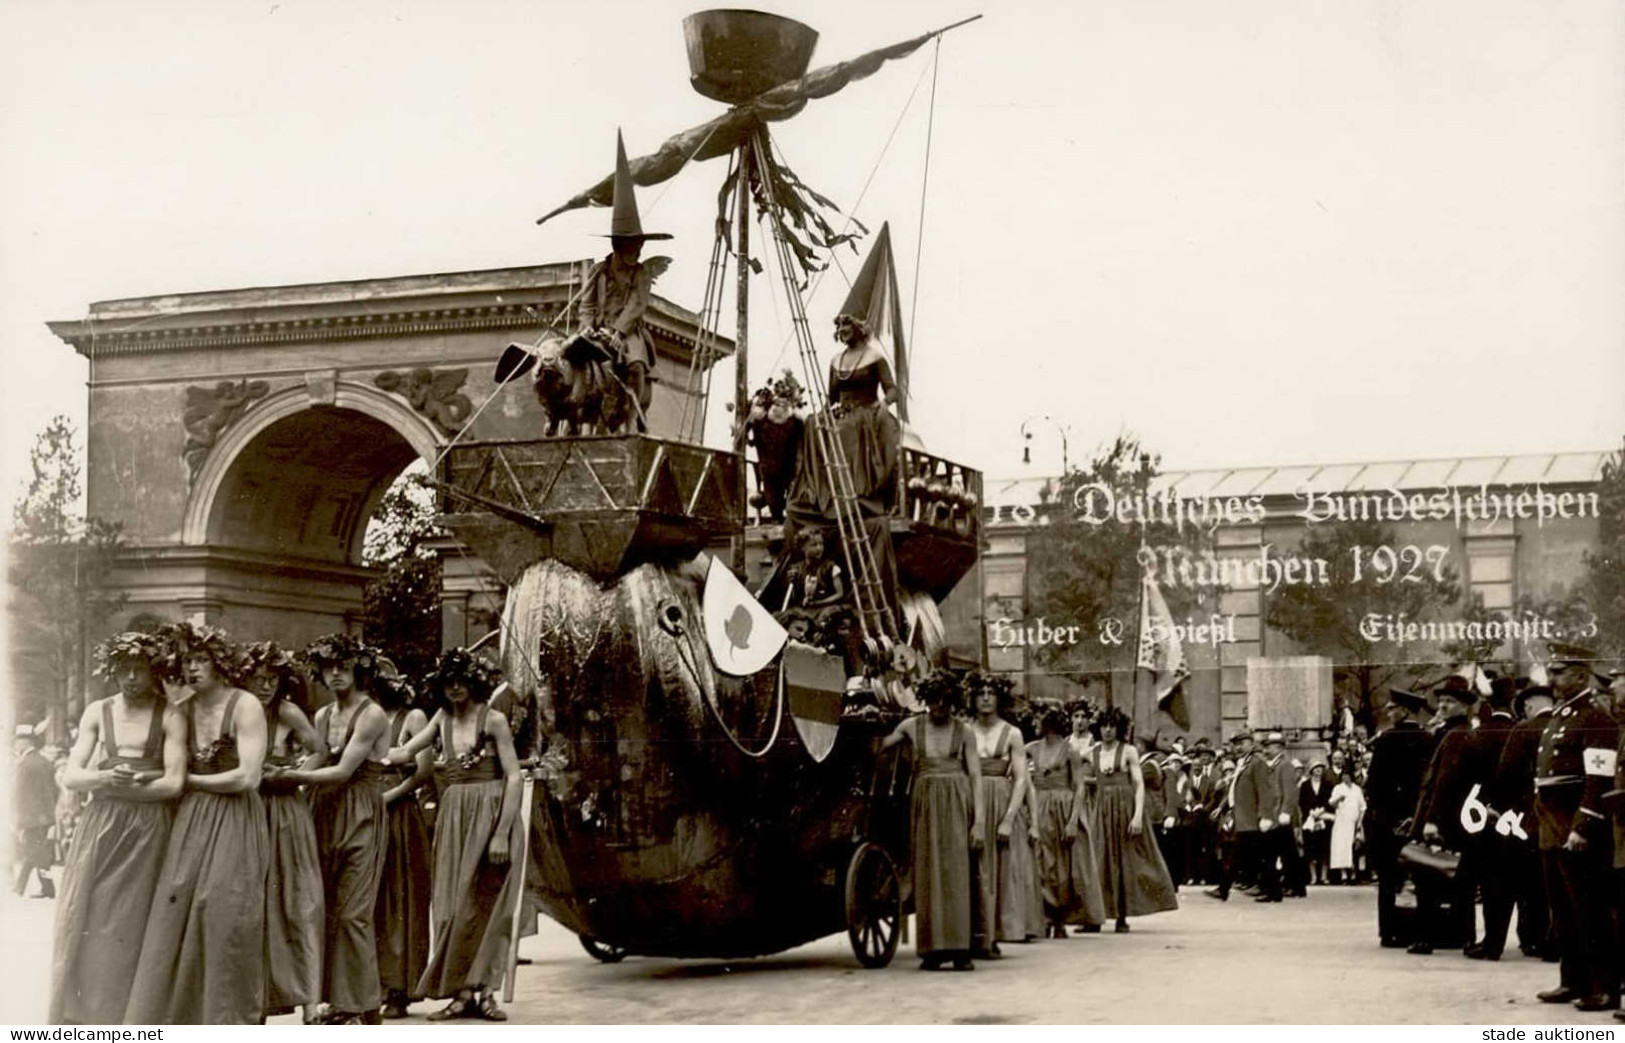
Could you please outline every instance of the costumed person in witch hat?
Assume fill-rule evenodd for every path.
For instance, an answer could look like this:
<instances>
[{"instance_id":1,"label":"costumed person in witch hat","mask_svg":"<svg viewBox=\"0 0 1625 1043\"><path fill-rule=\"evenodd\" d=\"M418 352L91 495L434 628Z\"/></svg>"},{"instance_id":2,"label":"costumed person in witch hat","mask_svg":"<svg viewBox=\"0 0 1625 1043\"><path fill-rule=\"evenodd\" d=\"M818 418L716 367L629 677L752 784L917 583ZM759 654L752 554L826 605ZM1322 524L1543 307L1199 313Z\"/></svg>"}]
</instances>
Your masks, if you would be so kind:
<instances>
[{"instance_id":1,"label":"costumed person in witch hat","mask_svg":"<svg viewBox=\"0 0 1625 1043\"><path fill-rule=\"evenodd\" d=\"M233 684L243 666L237 650L222 630L183 622L165 626L158 634L175 648L192 694L185 704L189 747L188 771L147 924L124 1022L132 1024L257 1024L264 1018L267 977L265 959L266 883L271 853L267 816L259 788L266 749L265 714L256 699Z\"/></svg>"},{"instance_id":2,"label":"costumed person in witch hat","mask_svg":"<svg viewBox=\"0 0 1625 1043\"><path fill-rule=\"evenodd\" d=\"M327 753L303 706L307 678L294 656L273 642L258 642L246 648L248 687L264 706L268 745L261 795L266 807L272 854L267 884L266 941L267 982L266 1015L290 1014L296 1007L304 1007L309 1022L321 997L325 898L316 827L310 803L297 784L278 776L278 771L296 767L308 756Z\"/></svg>"},{"instance_id":3,"label":"costumed person in witch hat","mask_svg":"<svg viewBox=\"0 0 1625 1043\"><path fill-rule=\"evenodd\" d=\"M109 639L96 650L96 676L117 683L118 693L87 705L63 775L66 788L92 794L66 859L61 897L57 908L49 1022L60 1024L113 1024L122 1023L169 837L175 801L179 796L186 776L186 724L181 712L166 705L153 670L165 656L165 645L150 633L126 632Z\"/></svg>"},{"instance_id":4,"label":"costumed person in witch hat","mask_svg":"<svg viewBox=\"0 0 1625 1043\"><path fill-rule=\"evenodd\" d=\"M507 1021L494 996L505 976L510 922L504 911L513 909L520 878L511 859L513 845L527 839L515 836L523 783L507 717L487 705L494 683L486 662L460 648L444 653L428 684L440 706L424 728L403 746L390 750L390 762L405 766L438 742L436 778L441 799L434 830L432 917L433 946L428 966L415 991L425 996L452 1000L445 1008L429 1015L431 1021L465 1018Z\"/></svg>"},{"instance_id":5,"label":"costumed person in witch hat","mask_svg":"<svg viewBox=\"0 0 1625 1043\"><path fill-rule=\"evenodd\" d=\"M310 787L325 888L325 958L323 962L323 997L327 1020L336 1023L377 1023L382 997L374 916L388 840L383 790L392 780L386 766L390 736L386 714L370 696L378 667L379 653L349 634L335 633L320 638L305 650L305 658L320 671L323 683L336 699L316 713L315 730L326 751L325 759L313 754L300 768L277 773L274 778Z\"/></svg>"},{"instance_id":6,"label":"costumed person in witch hat","mask_svg":"<svg viewBox=\"0 0 1625 1043\"><path fill-rule=\"evenodd\" d=\"M1611 877L1614 839L1601 798L1613 786L1620 729L1611 714L1611 701L1592 672L1596 652L1578 645L1550 642L1548 672L1559 704L1543 733L1537 759L1535 783L1540 852L1543 859L1561 959L1559 987L1537 994L1544 1003L1572 1003L1582 1011L1618 1009L1620 980L1614 943Z\"/></svg>"},{"instance_id":7,"label":"costumed person in witch hat","mask_svg":"<svg viewBox=\"0 0 1625 1043\"><path fill-rule=\"evenodd\" d=\"M639 407L634 411L637 430L646 430L646 414L652 402L653 345L643 319L652 300L652 284L671 262L667 257L639 260L645 241L672 239L669 233L644 233L638 212L633 183L621 134L617 131L617 150L610 237L613 252L589 271L579 307L582 324L597 342L611 346L616 354L613 364ZM587 394L584 374L577 368L572 400L578 402Z\"/></svg>"}]
</instances>

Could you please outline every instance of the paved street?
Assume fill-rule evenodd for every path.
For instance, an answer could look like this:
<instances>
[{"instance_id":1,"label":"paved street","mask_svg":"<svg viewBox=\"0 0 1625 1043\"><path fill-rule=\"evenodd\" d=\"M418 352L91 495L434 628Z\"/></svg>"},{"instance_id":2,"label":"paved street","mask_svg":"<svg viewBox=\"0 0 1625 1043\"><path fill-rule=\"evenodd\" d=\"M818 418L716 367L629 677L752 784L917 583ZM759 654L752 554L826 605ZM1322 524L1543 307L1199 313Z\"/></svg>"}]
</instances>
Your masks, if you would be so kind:
<instances>
[{"instance_id":1,"label":"paved street","mask_svg":"<svg viewBox=\"0 0 1625 1043\"><path fill-rule=\"evenodd\" d=\"M974 974L921 973L907 948L888 970L863 971L849 953L844 936L829 938L777 956L731 963L631 958L618 965L600 965L585 955L572 935L550 922L522 950L535 964L520 968L518 998L508 1009L515 1022L1031 1023L1035 1022L1298 1023L1391 1023L1425 1022L1614 1025L1612 1019L1539 1004L1533 993L1556 982L1556 968L1513 954L1497 964L1476 963L1450 951L1426 958L1377 947L1371 925L1373 894L1369 889L1316 888L1305 900L1270 906L1243 900L1220 904L1186 887L1179 912L1138 920L1128 936L1105 934L1007 947L1005 960L980 963ZM4 921L0 941L0 1023L37 1023L46 1016L52 902L7 896L0 903ZM436 1008L427 1002L413 1007L414 1021Z\"/></svg>"}]
</instances>

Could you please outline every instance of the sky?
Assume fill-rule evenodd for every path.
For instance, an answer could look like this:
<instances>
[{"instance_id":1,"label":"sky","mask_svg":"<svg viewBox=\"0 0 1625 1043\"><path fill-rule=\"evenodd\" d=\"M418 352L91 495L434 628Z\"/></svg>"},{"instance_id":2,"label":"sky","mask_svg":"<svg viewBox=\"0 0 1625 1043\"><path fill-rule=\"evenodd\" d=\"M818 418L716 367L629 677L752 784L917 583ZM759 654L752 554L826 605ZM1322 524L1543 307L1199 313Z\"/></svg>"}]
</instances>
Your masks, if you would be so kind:
<instances>
[{"instance_id":1,"label":"sky","mask_svg":"<svg viewBox=\"0 0 1625 1043\"><path fill-rule=\"evenodd\" d=\"M1625 7L1601 0L1436 0L1127 0L762 4L820 30L815 67L980 13L986 16L772 128L780 150L803 179L873 229L890 220L913 331L913 421L929 448L1001 478L1058 472L1063 429L1074 464L1121 430L1136 433L1171 469L1618 448L1625 426L1625 64L1618 61ZM609 171L617 126L634 156L722 110L690 89L680 22L694 2L495 0L421 2L0 0L0 344L8 363L0 447L0 484L16 489L33 435L58 411L84 421L86 364L43 325L84 316L90 302L151 294L496 268L596 256L608 211L575 211L538 228L533 220ZM639 193L645 228L676 233L661 294L696 308L705 282L714 194L726 168L713 161ZM776 276L752 283L752 383L795 361ZM847 252L807 306L821 337L862 258ZM1022 425L1029 420L1034 462L1022 464ZM726 423L713 404L712 441Z\"/></svg>"}]
</instances>

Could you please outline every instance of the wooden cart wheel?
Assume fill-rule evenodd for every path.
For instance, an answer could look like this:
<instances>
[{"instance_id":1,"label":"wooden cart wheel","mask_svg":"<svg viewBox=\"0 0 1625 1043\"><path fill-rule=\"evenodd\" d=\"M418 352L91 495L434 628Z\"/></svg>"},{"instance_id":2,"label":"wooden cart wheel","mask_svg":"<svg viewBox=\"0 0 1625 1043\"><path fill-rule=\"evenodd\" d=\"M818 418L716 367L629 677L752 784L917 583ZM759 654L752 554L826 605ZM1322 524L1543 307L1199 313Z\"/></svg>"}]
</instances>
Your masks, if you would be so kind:
<instances>
[{"instance_id":1,"label":"wooden cart wheel","mask_svg":"<svg viewBox=\"0 0 1625 1043\"><path fill-rule=\"evenodd\" d=\"M606 964L618 963L628 955L628 950L601 942L590 936L584 934L579 936L579 941L583 949L596 960Z\"/></svg>"},{"instance_id":2,"label":"wooden cart wheel","mask_svg":"<svg viewBox=\"0 0 1625 1043\"><path fill-rule=\"evenodd\" d=\"M867 968L883 968L891 962L898 947L902 918L902 890L900 877L892 858L882 847L870 842L863 842L854 853L847 869L845 889L845 912L851 948L861 965Z\"/></svg>"}]
</instances>

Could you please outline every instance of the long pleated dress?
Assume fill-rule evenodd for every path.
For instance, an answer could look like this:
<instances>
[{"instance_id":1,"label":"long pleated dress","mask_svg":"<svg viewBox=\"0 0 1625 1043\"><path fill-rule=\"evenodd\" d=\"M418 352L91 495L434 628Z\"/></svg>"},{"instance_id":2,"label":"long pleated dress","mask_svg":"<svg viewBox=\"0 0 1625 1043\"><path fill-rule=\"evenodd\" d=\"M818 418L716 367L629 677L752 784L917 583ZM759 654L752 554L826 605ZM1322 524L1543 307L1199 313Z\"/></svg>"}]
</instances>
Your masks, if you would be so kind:
<instances>
[{"instance_id":1,"label":"long pleated dress","mask_svg":"<svg viewBox=\"0 0 1625 1043\"><path fill-rule=\"evenodd\" d=\"M1070 744L1062 744L1059 758L1046 764L1043 742L1029 744L1029 775L1036 793L1039 834L1037 849L1045 917L1052 923L1102 925L1106 914L1096 850L1095 826L1086 812L1074 840L1065 838L1066 826L1073 816L1078 780L1074 775Z\"/></svg>"},{"instance_id":2,"label":"long pleated dress","mask_svg":"<svg viewBox=\"0 0 1625 1043\"><path fill-rule=\"evenodd\" d=\"M478 746L460 755L455 749L449 717L442 717L439 741L441 757L435 768L440 797L434 833L434 862L432 895L433 949L416 993L431 998L454 998L461 990L496 989L503 983L518 880L516 859L503 866L492 865L486 851L500 818L504 796L504 778L493 739L486 733L487 706L477 709ZM510 851L516 854L525 837L511 837ZM515 815L513 828L517 833L519 818Z\"/></svg>"},{"instance_id":3,"label":"long pleated dress","mask_svg":"<svg viewBox=\"0 0 1625 1043\"><path fill-rule=\"evenodd\" d=\"M225 794L192 789L180 800L143 940L137 973L124 1020L131 1024L256 1024L265 1010L265 913L270 844L265 805L257 790ZM235 702L245 693L234 689L228 697L219 738L206 749L196 749L195 700L188 705L189 771L192 775L221 774L239 766L234 723Z\"/></svg>"},{"instance_id":4,"label":"long pleated dress","mask_svg":"<svg viewBox=\"0 0 1625 1043\"><path fill-rule=\"evenodd\" d=\"M266 926L267 1015L289 1014L298 1006L315 1004L321 999L325 898L315 825L309 798L295 785L266 779L261 786L269 830L271 857L267 881ZM270 744L267 765L295 767L303 758L288 747L288 737L277 743L278 720L267 708L267 733Z\"/></svg>"},{"instance_id":5,"label":"long pleated dress","mask_svg":"<svg viewBox=\"0 0 1625 1043\"><path fill-rule=\"evenodd\" d=\"M973 807L972 784L963 762L964 744L969 738L967 725L953 719L949 753L942 757L929 756L925 745L925 717L915 717L913 722L914 774L911 803L912 872L916 922L916 950L919 957L967 955L972 947L972 884L969 836Z\"/></svg>"},{"instance_id":6,"label":"long pleated dress","mask_svg":"<svg viewBox=\"0 0 1625 1043\"><path fill-rule=\"evenodd\" d=\"M98 789L82 814L68 854L56 914L52 986L48 1022L55 1024L102 1025L122 1023L136 972L152 898L163 865L174 812L173 802L135 801L121 796L117 786ZM113 722L113 697L101 702L101 771L122 764L141 772L163 770L165 700L155 699L150 727L138 757L121 756Z\"/></svg>"},{"instance_id":7,"label":"long pleated dress","mask_svg":"<svg viewBox=\"0 0 1625 1043\"><path fill-rule=\"evenodd\" d=\"M1032 920L1036 872L1029 831L1029 811L1024 798L1014 815L1009 839L999 838L998 827L1008 808L1014 788L1013 758L1026 756L1018 729L1000 720L986 751L981 749L982 739L977 735L984 816L982 826L983 843L978 855L978 877L979 891L977 941L985 945L993 941L1024 942L1040 936L1043 920Z\"/></svg>"},{"instance_id":8,"label":"long pleated dress","mask_svg":"<svg viewBox=\"0 0 1625 1043\"><path fill-rule=\"evenodd\" d=\"M429 832L416 791L402 796L386 807L386 851L376 907L378 961L381 984L386 993L404 994L408 1002L422 998L415 990L427 965L430 948L429 925L432 880ZM404 726L410 710L399 709L391 723L392 747L404 746ZM395 768L390 788L410 778L416 771L416 763Z\"/></svg>"},{"instance_id":9,"label":"long pleated dress","mask_svg":"<svg viewBox=\"0 0 1625 1043\"><path fill-rule=\"evenodd\" d=\"M1139 836L1131 836L1129 830L1134 811L1134 785L1131 773L1124 769L1124 744L1118 742L1111 770L1102 770L1100 746L1092 752L1093 765L1098 781L1098 810L1100 831L1101 875L1107 918L1118 919L1178 909L1177 897L1170 875L1154 837L1150 822L1144 821Z\"/></svg>"},{"instance_id":10,"label":"long pleated dress","mask_svg":"<svg viewBox=\"0 0 1625 1043\"><path fill-rule=\"evenodd\" d=\"M375 914L384 861L387 830L383 793L389 771L387 765L365 759L346 783L317 787L313 801L317 840L324 881L326 940L324 956L323 997L335 1014L359 1014L377 1010L382 1002ZM329 746L329 762L336 765L353 736L356 724L371 702L363 696L351 715L341 740L335 746L329 729L338 704L330 704L318 713L317 731Z\"/></svg>"}]
</instances>

